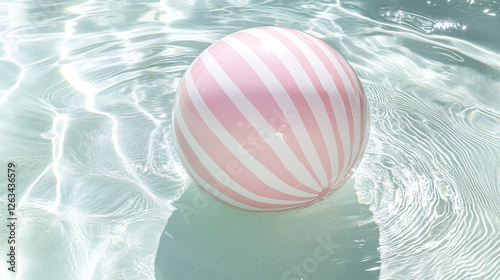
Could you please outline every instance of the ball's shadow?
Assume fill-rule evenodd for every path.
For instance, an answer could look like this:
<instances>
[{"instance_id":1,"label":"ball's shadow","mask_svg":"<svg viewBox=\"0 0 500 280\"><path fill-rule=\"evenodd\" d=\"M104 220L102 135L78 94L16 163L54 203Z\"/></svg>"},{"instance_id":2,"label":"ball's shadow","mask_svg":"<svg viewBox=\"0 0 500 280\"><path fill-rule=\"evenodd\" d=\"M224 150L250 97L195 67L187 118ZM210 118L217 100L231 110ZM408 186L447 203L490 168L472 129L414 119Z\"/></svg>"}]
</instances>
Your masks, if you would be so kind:
<instances>
[{"instance_id":1,"label":"ball's shadow","mask_svg":"<svg viewBox=\"0 0 500 280\"><path fill-rule=\"evenodd\" d=\"M358 204L352 179L348 184L326 199L312 206L302 209L279 213L252 213L230 207L208 196L192 183L176 204L177 208L169 219L159 244L155 262L155 271L156 279L242 279L378 279L380 259L378 248L379 232L378 227L371 219L372 214L366 205Z\"/></svg>"}]
</instances>

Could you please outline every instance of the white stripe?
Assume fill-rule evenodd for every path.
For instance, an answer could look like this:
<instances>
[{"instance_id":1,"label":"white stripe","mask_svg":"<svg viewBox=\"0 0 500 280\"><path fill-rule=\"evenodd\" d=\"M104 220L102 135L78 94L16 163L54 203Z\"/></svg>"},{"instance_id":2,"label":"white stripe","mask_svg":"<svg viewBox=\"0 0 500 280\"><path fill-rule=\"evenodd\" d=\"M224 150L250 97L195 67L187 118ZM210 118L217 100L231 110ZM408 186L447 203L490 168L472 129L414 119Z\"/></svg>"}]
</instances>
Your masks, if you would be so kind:
<instances>
[{"instance_id":1,"label":"white stripe","mask_svg":"<svg viewBox=\"0 0 500 280\"><path fill-rule=\"evenodd\" d=\"M349 73L352 78L356 88L358 91L361 97L363 96L361 88L362 86L358 83L358 79L356 79L356 75L357 76L353 69L351 69L350 64L346 61L342 61L348 70Z\"/></svg>"},{"instance_id":2,"label":"white stripe","mask_svg":"<svg viewBox=\"0 0 500 280\"><path fill-rule=\"evenodd\" d=\"M359 112L359 126L361 129L361 124L366 120L363 120L369 118L369 112L368 108L369 108L362 86L358 80L357 75L354 71L350 66L350 65L347 61L343 60L342 61L348 70L350 76L352 77L354 85L358 93L360 101ZM357 146L356 153L362 149L363 147L363 138L362 140L360 136L359 142ZM361 103L365 104L364 105L364 111L363 113L364 119L361 119ZM367 127L364 127L364 131L361 133L365 134L365 139L367 139L367 135L368 136L366 131ZM361 134L358 135L361 136Z\"/></svg>"},{"instance_id":3,"label":"white stripe","mask_svg":"<svg viewBox=\"0 0 500 280\"><path fill-rule=\"evenodd\" d=\"M356 156L361 147L362 143L361 134L361 124L364 120L361 117L361 103L364 102L363 97L357 86L357 81L356 77L352 75L348 62L343 59L339 61L344 65L348 72L343 72L347 75L351 77L352 83L349 79L349 89L354 93L359 93L357 94L349 94L352 113L353 114L354 134L354 139L353 156ZM353 159L354 163L356 159Z\"/></svg>"},{"instance_id":4,"label":"white stripe","mask_svg":"<svg viewBox=\"0 0 500 280\"><path fill-rule=\"evenodd\" d=\"M314 171L318 176L322 185L326 185L327 181L325 172L318 155L314 148L312 141L298 112L291 98L288 94L283 86L273 73L257 55L238 39L233 37L229 37L222 39L227 43L233 47L255 71L268 89L282 111L288 111L291 113L284 115L288 122L301 148ZM290 115L296 116L292 119L290 117Z\"/></svg>"},{"instance_id":5,"label":"white stripe","mask_svg":"<svg viewBox=\"0 0 500 280\"><path fill-rule=\"evenodd\" d=\"M197 111L212 131L238 160L262 181L266 185L279 191L293 196L302 197L306 200L314 195L294 188L285 183L277 177L256 159L237 141L234 138L223 126L212 113L200 95L193 81L190 71L186 72L186 83L187 91ZM221 74L211 69L212 76L220 78ZM210 62L207 66L207 69L213 68ZM205 64L206 57L201 57Z\"/></svg>"},{"instance_id":6,"label":"white stripe","mask_svg":"<svg viewBox=\"0 0 500 280\"><path fill-rule=\"evenodd\" d=\"M340 64L344 65L348 72L345 72L344 68L340 67L341 72L339 72L345 86L347 92L350 92L354 94L348 94L351 110L353 117L354 133L354 137L353 157L356 155L360 147L361 135L361 101L362 103L361 94L359 97L355 94L357 90L354 84L357 83L356 79L349 71L350 67L345 59L344 60L339 53L339 58L335 60ZM353 81L352 83L348 76L349 75ZM351 160L355 163L355 157Z\"/></svg>"},{"instance_id":7,"label":"white stripe","mask_svg":"<svg viewBox=\"0 0 500 280\"><path fill-rule=\"evenodd\" d=\"M267 131L275 132L271 125L268 122L227 75L210 54L207 52L200 56L209 71L217 82L227 94L228 92L232 93L227 95L244 116L256 129L260 133ZM261 135L268 145L273 150L284 165L297 179L301 183L316 191L321 191L320 187L306 168L298 159L288 145L284 141L282 138L276 136L271 138ZM267 185L275 187L279 185ZM242 146L241 149L246 151Z\"/></svg>"},{"instance_id":8,"label":"white stripe","mask_svg":"<svg viewBox=\"0 0 500 280\"><path fill-rule=\"evenodd\" d=\"M257 38L262 38L263 41L272 42L272 44L277 50L273 52L277 56L287 69L294 70L290 72L304 98L308 104L319 127L323 137L326 137L322 127L329 126L324 124L328 119L328 117L325 106L320 97L316 92L313 84L297 59L285 45L264 30L258 29L250 29L248 30L244 30L245 33L250 34ZM310 160L312 166L325 188L328 184L328 179L318 154L318 151L315 152L314 146L311 141L313 151L309 152L312 157Z\"/></svg>"},{"instance_id":9,"label":"white stripe","mask_svg":"<svg viewBox=\"0 0 500 280\"><path fill-rule=\"evenodd\" d=\"M246 204L241 203L230 198L210 185L210 184L205 181L197 174L189 163L189 162L185 157L183 153L180 148L178 150L178 154L182 162L188 171L195 181L199 183L203 188L216 197L221 200L229 204L247 210L258 211L263 209L253 207ZM176 146L180 147L176 136L174 139Z\"/></svg>"},{"instance_id":10,"label":"white stripe","mask_svg":"<svg viewBox=\"0 0 500 280\"><path fill-rule=\"evenodd\" d=\"M293 42L303 53L311 65L320 81L322 86L331 97L333 95L332 88L335 86L331 77L328 71L324 65L312 50L311 48L304 43L304 41L286 29L270 27L275 31L280 33ZM338 168L338 159L335 136L332 127L331 120L328 116L322 100L321 99L317 102L321 102L321 108L325 115L319 118L319 123L324 139L328 139L326 142L331 164L332 162L332 179L336 179ZM307 75L304 72L303 75Z\"/></svg>"},{"instance_id":11,"label":"white stripe","mask_svg":"<svg viewBox=\"0 0 500 280\"><path fill-rule=\"evenodd\" d=\"M321 48L322 51L327 55L329 59L334 65L344 85L348 97L353 119L353 128L354 132L353 147L349 147L352 149L352 155L355 156L361 147L362 143L361 134L361 122L364 122L361 118L361 102L363 102L356 77L354 76L349 64L339 53L337 58L323 43L323 42L313 36L305 33L305 36L309 38L314 43ZM345 172L349 172L346 169L350 159L350 153L346 153L344 169ZM329 75L331 82L334 83L333 77ZM348 93L354 93L357 91L360 97L357 95ZM349 71L345 73L344 67ZM345 149L346 152L350 151L349 149ZM352 162L356 161L353 157ZM346 136L351 134L347 132ZM345 111L346 117L348 113ZM344 124L348 124L346 120ZM335 83L332 87L335 88ZM351 79L348 79L350 75ZM340 102L344 102L341 99Z\"/></svg>"},{"instance_id":12,"label":"white stripe","mask_svg":"<svg viewBox=\"0 0 500 280\"><path fill-rule=\"evenodd\" d=\"M200 162L210 173L213 177L217 179L220 184L225 185L230 188L234 191L247 198L264 203L275 204L282 204L301 203L294 201L288 201L275 199L264 197L257 195L242 187L231 179L229 175L222 170L210 157L197 142L194 138L187 127L185 123L181 112L178 105L176 108L176 115L178 124L181 131L188 144L193 151L197 156ZM226 185L220 181L220 178L223 176L229 179Z\"/></svg>"},{"instance_id":13,"label":"white stripe","mask_svg":"<svg viewBox=\"0 0 500 280\"><path fill-rule=\"evenodd\" d=\"M349 172L346 169L350 159L350 136L348 124L347 119L347 113L344 106L340 106L340 102L342 105L343 103L339 92L338 94L339 102L331 102L335 112L341 112L340 118L336 117L339 124L343 124L339 128L342 137L343 135L342 141L346 144L347 148L345 148L345 159L343 171L342 171L340 176L343 177L346 172ZM352 90L352 86L345 73L342 67L339 63L335 56L316 38L306 33L305 32L305 36L309 37L313 43L317 45L329 59L332 63L337 71L345 87L347 92L349 92L349 86ZM356 111L352 106L352 96L347 93L351 106L352 113ZM356 143L356 129L354 126L354 134L355 138L353 142ZM353 120L354 125L356 124L355 120L354 115ZM354 156L354 150L353 153Z\"/></svg>"}]
</instances>

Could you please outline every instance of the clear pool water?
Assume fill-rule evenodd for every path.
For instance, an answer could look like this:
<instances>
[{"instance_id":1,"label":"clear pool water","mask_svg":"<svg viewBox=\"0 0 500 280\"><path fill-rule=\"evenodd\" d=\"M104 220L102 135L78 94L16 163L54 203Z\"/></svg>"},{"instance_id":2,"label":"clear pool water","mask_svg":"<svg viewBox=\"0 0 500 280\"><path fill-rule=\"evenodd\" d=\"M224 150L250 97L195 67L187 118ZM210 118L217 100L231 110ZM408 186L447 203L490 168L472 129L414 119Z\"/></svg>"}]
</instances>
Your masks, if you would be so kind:
<instances>
[{"instance_id":1,"label":"clear pool water","mask_svg":"<svg viewBox=\"0 0 500 280\"><path fill-rule=\"evenodd\" d=\"M159 1L4 1L0 1L0 193L0 279L371 279L500 279L500 10L499 0L387 1L301 1L211 0ZM338 192L322 202L303 210L274 214L256 214L233 209L207 197L192 184L180 166L172 146L171 111L173 98L182 74L197 55L215 41L240 29L267 25L291 27L322 38L349 60L362 80L371 105L371 135L366 154L353 179ZM16 164L16 273L8 272L7 163Z\"/></svg>"}]
</instances>

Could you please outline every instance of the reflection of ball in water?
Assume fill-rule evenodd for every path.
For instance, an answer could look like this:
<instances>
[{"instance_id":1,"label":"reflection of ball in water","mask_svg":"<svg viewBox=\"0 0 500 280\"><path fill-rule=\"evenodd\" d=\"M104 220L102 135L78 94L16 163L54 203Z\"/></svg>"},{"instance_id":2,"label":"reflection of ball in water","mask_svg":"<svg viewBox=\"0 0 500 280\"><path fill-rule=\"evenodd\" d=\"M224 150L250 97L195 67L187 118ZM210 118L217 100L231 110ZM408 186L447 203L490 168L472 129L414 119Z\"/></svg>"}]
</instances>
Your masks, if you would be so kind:
<instances>
[{"instance_id":1,"label":"reflection of ball in water","mask_svg":"<svg viewBox=\"0 0 500 280\"><path fill-rule=\"evenodd\" d=\"M208 48L197 58L186 72L179 86L174 111L173 121L176 145L180 160L193 180L205 190L223 202L242 209L257 211L277 211L301 207L321 199L344 184L349 178L359 163L366 146L369 130L368 104L360 81L348 62L324 42L308 34L287 28L262 27L244 30L225 37Z\"/></svg>"}]
</instances>

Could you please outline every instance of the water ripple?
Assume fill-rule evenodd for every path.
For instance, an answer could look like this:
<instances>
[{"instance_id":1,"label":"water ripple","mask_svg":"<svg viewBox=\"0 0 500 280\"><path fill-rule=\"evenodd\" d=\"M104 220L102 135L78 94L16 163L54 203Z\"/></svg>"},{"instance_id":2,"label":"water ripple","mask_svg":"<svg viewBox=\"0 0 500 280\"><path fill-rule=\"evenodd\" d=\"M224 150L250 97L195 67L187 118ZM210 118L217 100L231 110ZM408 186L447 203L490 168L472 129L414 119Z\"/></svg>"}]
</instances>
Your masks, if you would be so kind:
<instances>
[{"instance_id":1,"label":"water ripple","mask_svg":"<svg viewBox=\"0 0 500 280\"><path fill-rule=\"evenodd\" d=\"M392 85L369 82L365 83L367 91L371 93L373 124L368 154L361 168L365 173L358 175L363 183L358 184L361 201L370 205L381 228L381 238L382 278L403 279L418 275L423 278L432 278L438 275L444 279L477 277L494 279L499 276L498 259L500 248L492 245L499 236L498 222L500 197L495 181L498 176L498 162L497 157L500 146L497 130L500 119L497 112L486 107L480 107L472 86L468 89L466 84L450 88L447 84L455 82L455 78L448 78L423 66L432 63L433 69L439 69L435 62L427 61L420 68L422 79L415 79L416 70L404 66L413 64L400 57L392 68L397 68L402 78L391 81ZM467 73L476 80L474 84L497 83L484 76L478 76L463 66L455 67L448 66L448 73ZM458 88L467 93L466 99L454 93ZM490 87L485 94L493 94L496 90ZM491 267L476 259L483 258ZM393 83L404 79L406 83Z\"/></svg>"},{"instance_id":2,"label":"water ripple","mask_svg":"<svg viewBox=\"0 0 500 280\"><path fill-rule=\"evenodd\" d=\"M277 250L275 261L288 258L299 264L307 263L317 243L314 233L338 235L340 242L333 242L337 252L347 253L318 264L310 278L327 279L320 273L341 266L359 268L356 275L360 279L412 279L416 277L424 279L500 279L500 168L498 159L500 148L500 43L496 29L500 10L496 1L356 1L263 1L259 0L187 1L67 1L45 0L32 3L28 1L0 2L0 119L2 164L11 159L22 167L18 193L22 248L19 254L24 279L153 279L169 264L155 264L155 259L170 258L182 262L199 252L198 247L185 251L157 253L161 237L179 241L183 236L206 237L205 228L193 228L183 222L187 205L176 201L190 183L177 158L172 144L171 111L175 92L183 73L194 59L211 44L226 35L252 26L277 25L299 29L322 38L349 60L362 80L370 101L371 136L366 155L355 177L356 199L373 213L373 219L366 214L338 214L337 210L359 207L352 198L336 208L333 215L310 215L326 208L320 205L298 212L264 218L233 212L234 223L252 221L262 226L251 230L273 231L278 248L267 245L262 248ZM213 204L198 210L200 224L219 225L220 217L203 209L225 209ZM248 240L260 241L249 236L245 242L236 241L250 258L265 260L246 246ZM280 223L285 231L264 224L266 219ZM337 224L338 220L357 237L347 236ZM228 223L229 232L249 234ZM379 245L379 250L366 250L358 257L355 251ZM375 220L380 232L370 232L369 225ZM164 227L174 212L174 228ZM46 271L54 263L62 264L56 271ZM270 266L265 269L282 276L287 271L275 271ZM285 254L291 247L300 249L297 254ZM352 186L346 186L346 197ZM196 193L193 200L202 201Z\"/></svg>"}]
</instances>

